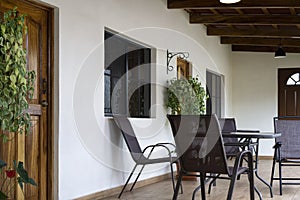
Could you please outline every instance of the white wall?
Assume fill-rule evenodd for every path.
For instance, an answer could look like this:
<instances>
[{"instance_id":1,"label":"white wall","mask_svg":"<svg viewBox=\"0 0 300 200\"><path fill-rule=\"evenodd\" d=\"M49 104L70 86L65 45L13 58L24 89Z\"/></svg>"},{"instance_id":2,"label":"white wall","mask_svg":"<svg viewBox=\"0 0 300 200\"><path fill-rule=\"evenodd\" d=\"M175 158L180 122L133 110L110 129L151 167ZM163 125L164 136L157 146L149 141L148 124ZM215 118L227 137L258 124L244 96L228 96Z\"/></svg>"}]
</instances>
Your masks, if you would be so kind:
<instances>
[{"instance_id":1,"label":"white wall","mask_svg":"<svg viewBox=\"0 0 300 200\"><path fill-rule=\"evenodd\" d=\"M300 55L287 53L287 57L283 59L275 59L273 53L239 53L237 52L232 54L233 70L233 88L232 103L233 115L236 119L238 128L243 129L258 129L262 131L273 131L273 117L277 116L277 74L278 68L285 68L300 67ZM271 140L263 140L260 147L260 155L272 155L273 153L272 147L275 141Z\"/></svg>"},{"instance_id":2,"label":"white wall","mask_svg":"<svg viewBox=\"0 0 300 200\"><path fill-rule=\"evenodd\" d=\"M142 146L159 141L172 141L170 129L165 117L165 112L163 100L163 90L167 80L172 78L177 73L166 74L166 50L175 51L187 51L191 54L189 59L193 64L195 74L199 74L205 84L205 74L206 68L225 75L226 104L225 115L232 115L231 104L231 55L229 46L219 44L219 37L207 37L205 27L198 25L190 25L188 21L188 14L180 10L167 10L166 0L84 0L42 0L59 8L59 136L59 199L71 199L118 186L123 185L133 164L123 140L111 119L104 117L103 100L103 69L104 63L103 56L104 28L107 27L152 46L157 48L156 81L157 85L156 104L157 117L152 119L136 119L132 120L134 127L138 132ZM148 167L141 178L143 179L166 173L170 169L165 165Z\"/></svg>"}]
</instances>

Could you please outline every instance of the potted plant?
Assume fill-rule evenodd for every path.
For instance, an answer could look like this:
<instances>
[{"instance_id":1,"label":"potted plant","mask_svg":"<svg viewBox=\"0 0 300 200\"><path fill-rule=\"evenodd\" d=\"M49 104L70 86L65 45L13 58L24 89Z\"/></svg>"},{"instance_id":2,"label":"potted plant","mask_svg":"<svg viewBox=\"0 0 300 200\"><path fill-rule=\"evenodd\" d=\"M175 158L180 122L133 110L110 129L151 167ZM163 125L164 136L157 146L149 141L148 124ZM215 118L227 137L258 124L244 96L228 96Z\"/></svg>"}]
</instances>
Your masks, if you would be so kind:
<instances>
[{"instance_id":1,"label":"potted plant","mask_svg":"<svg viewBox=\"0 0 300 200\"><path fill-rule=\"evenodd\" d=\"M205 89L201 86L201 82L199 81L198 77L189 77L189 79L173 79L169 81L169 85L167 89L167 101L166 106L171 109L171 114L184 115L188 114L191 115L196 114L200 115L205 113L205 106L206 94Z\"/></svg>"},{"instance_id":2,"label":"potted plant","mask_svg":"<svg viewBox=\"0 0 300 200\"><path fill-rule=\"evenodd\" d=\"M0 18L0 137L4 143L14 139L16 134L29 133L31 124L30 119L30 115L26 111L29 106L28 100L32 97L34 89L35 71L27 71L26 66L26 51L23 42L26 32L25 19L24 15L18 15L16 8L15 8L4 13L3 18ZM18 161L13 161L13 166L8 166L7 163L0 158L0 199L6 199L13 196L17 183L23 190L23 184L27 183L32 185L36 185L35 181L29 177L27 172L23 166L23 162Z\"/></svg>"}]
</instances>

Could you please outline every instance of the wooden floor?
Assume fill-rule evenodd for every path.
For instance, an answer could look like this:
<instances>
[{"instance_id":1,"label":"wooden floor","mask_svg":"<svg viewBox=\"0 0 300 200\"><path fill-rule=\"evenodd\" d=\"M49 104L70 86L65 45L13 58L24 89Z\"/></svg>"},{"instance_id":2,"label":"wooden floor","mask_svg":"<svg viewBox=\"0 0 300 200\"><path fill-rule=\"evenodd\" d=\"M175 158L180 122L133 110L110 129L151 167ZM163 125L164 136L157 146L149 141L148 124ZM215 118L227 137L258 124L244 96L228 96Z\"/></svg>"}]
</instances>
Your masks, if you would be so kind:
<instances>
[{"instance_id":1,"label":"wooden floor","mask_svg":"<svg viewBox=\"0 0 300 200\"><path fill-rule=\"evenodd\" d=\"M131 192L126 192L122 195L121 200L168 200L172 199L173 191L172 192L171 180L166 180L161 182L140 188L135 189ZM279 194L278 180L274 182L273 189L274 197L270 199L270 193L268 188L256 178L254 183L261 192L264 199L271 200L271 199L276 200L300 200L300 186L294 185L283 185L283 194L281 197ZM207 200L219 200L226 199L227 192L229 185L229 180L217 180L217 186L212 188L211 194L206 194ZM249 192L247 176L245 175L241 177L241 180L237 181L235 187L233 196L233 200L240 200L249 199ZM198 181L183 181L183 187L184 193L179 195L178 200L188 200L192 199L192 193L194 188L198 186ZM261 160L259 164L259 173L268 183L270 180L270 176L272 161L270 160ZM300 177L300 167L285 167L283 173L285 175L297 175ZM109 198L105 198L105 200L118 200L117 195ZM196 199L201 199L199 191ZM259 199L256 194L255 199Z\"/></svg>"}]
</instances>

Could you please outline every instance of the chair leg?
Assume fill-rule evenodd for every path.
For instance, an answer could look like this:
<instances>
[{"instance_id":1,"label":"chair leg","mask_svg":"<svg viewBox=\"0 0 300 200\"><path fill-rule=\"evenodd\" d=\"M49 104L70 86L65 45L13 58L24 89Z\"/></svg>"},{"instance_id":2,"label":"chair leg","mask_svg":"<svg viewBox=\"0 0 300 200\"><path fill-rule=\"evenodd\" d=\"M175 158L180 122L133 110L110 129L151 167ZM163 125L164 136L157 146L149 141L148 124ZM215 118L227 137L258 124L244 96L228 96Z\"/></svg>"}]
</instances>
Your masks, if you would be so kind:
<instances>
[{"instance_id":1,"label":"chair leg","mask_svg":"<svg viewBox=\"0 0 300 200\"><path fill-rule=\"evenodd\" d=\"M130 174L127 180L120 193L118 197L119 199L121 197L125 189L133 174L137 166L137 164L136 164Z\"/></svg>"},{"instance_id":2,"label":"chair leg","mask_svg":"<svg viewBox=\"0 0 300 200\"><path fill-rule=\"evenodd\" d=\"M143 170L145 166L144 164L141 169L134 182L130 190L131 191L132 191L137 181L141 174L141 173Z\"/></svg>"},{"instance_id":3,"label":"chair leg","mask_svg":"<svg viewBox=\"0 0 300 200\"><path fill-rule=\"evenodd\" d=\"M209 195L211 191L211 187L216 181L216 180L220 175L221 174L217 174L216 177L213 178L209 185L208 192Z\"/></svg>"},{"instance_id":4,"label":"chair leg","mask_svg":"<svg viewBox=\"0 0 300 200\"><path fill-rule=\"evenodd\" d=\"M180 186L181 190L181 194L183 194L183 188L182 183Z\"/></svg>"},{"instance_id":5,"label":"chair leg","mask_svg":"<svg viewBox=\"0 0 300 200\"><path fill-rule=\"evenodd\" d=\"M192 196L192 200L194 200L197 192L201 189L202 185L201 187L201 183L199 186L194 189Z\"/></svg>"},{"instance_id":6,"label":"chair leg","mask_svg":"<svg viewBox=\"0 0 300 200\"><path fill-rule=\"evenodd\" d=\"M206 199L205 190L205 174L201 173L200 174L200 178L201 190L201 194L202 200L205 200Z\"/></svg>"},{"instance_id":7,"label":"chair leg","mask_svg":"<svg viewBox=\"0 0 300 200\"><path fill-rule=\"evenodd\" d=\"M255 199L254 192L254 180L253 169L250 169L248 173L249 184L250 190L250 199L253 200Z\"/></svg>"},{"instance_id":8,"label":"chair leg","mask_svg":"<svg viewBox=\"0 0 300 200\"><path fill-rule=\"evenodd\" d=\"M271 175L270 186L272 187L273 186L274 176L276 161L276 153L274 153L273 161Z\"/></svg>"},{"instance_id":9,"label":"chair leg","mask_svg":"<svg viewBox=\"0 0 300 200\"><path fill-rule=\"evenodd\" d=\"M182 178L183 175L181 171L180 171L178 179L176 185L175 191L174 191L172 200L177 200L178 193L179 191L179 187L181 186Z\"/></svg>"},{"instance_id":10,"label":"chair leg","mask_svg":"<svg viewBox=\"0 0 300 200\"><path fill-rule=\"evenodd\" d=\"M177 163L172 163L170 164L171 170L171 176L173 188L174 192L175 190L175 185L174 172L173 165L171 164L175 164ZM182 183L180 186L181 190L181 194L183 194L183 190Z\"/></svg>"},{"instance_id":11,"label":"chair leg","mask_svg":"<svg viewBox=\"0 0 300 200\"><path fill-rule=\"evenodd\" d=\"M239 167L242 167L243 165L243 159L241 159L241 161L239 165ZM238 175L237 178L237 180L240 180L240 175Z\"/></svg>"},{"instance_id":12,"label":"chair leg","mask_svg":"<svg viewBox=\"0 0 300 200\"><path fill-rule=\"evenodd\" d=\"M280 195L282 195L282 164L280 159L279 161L279 183Z\"/></svg>"},{"instance_id":13,"label":"chair leg","mask_svg":"<svg viewBox=\"0 0 300 200\"><path fill-rule=\"evenodd\" d=\"M174 175L173 164L175 163L170 163L171 172L171 176L172 182L173 190L175 190L175 186Z\"/></svg>"},{"instance_id":14,"label":"chair leg","mask_svg":"<svg viewBox=\"0 0 300 200\"><path fill-rule=\"evenodd\" d=\"M227 200L231 200L232 198L233 191L236 179L237 179L237 174L235 173L236 174L232 174L229 188L227 196Z\"/></svg>"}]
</instances>

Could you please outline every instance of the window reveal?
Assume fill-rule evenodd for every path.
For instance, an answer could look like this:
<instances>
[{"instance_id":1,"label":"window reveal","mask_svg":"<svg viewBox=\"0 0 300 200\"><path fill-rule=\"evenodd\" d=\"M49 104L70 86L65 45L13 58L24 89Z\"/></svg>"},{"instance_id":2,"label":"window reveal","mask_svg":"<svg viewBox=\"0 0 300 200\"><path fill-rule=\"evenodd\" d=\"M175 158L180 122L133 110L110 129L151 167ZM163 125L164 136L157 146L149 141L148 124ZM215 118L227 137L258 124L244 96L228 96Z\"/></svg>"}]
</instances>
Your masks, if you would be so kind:
<instances>
[{"instance_id":1,"label":"window reveal","mask_svg":"<svg viewBox=\"0 0 300 200\"><path fill-rule=\"evenodd\" d=\"M109 31L105 31L105 69L104 73L105 85L104 94L104 108L105 116L111 116L114 114L126 115L132 117L150 117L150 107L151 103L150 99L151 95L151 69L150 65L151 61L151 49L128 39L115 34Z\"/></svg>"}]
</instances>

